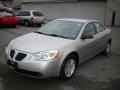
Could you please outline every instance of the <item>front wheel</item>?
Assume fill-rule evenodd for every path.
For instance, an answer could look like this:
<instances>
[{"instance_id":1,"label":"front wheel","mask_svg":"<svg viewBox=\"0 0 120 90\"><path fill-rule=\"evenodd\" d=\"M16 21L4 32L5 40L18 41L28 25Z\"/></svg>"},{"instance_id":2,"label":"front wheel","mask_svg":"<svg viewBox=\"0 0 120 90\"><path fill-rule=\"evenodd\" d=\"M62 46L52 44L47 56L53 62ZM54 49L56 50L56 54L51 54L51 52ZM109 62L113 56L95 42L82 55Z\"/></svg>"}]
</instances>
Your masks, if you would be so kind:
<instances>
[{"instance_id":1,"label":"front wheel","mask_svg":"<svg viewBox=\"0 0 120 90\"><path fill-rule=\"evenodd\" d=\"M62 80L66 80L71 78L74 74L76 70L76 58L73 56L68 56L65 60L62 66L61 73L60 72L60 77Z\"/></svg>"}]
</instances>

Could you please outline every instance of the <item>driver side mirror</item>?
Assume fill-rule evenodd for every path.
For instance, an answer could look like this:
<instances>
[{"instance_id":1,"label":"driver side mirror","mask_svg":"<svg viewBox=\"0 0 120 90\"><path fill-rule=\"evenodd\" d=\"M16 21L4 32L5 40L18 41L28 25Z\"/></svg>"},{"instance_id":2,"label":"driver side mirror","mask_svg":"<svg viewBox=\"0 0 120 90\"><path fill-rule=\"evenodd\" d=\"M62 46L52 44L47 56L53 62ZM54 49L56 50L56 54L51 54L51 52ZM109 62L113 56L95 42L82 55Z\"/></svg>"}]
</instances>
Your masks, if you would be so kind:
<instances>
[{"instance_id":1,"label":"driver side mirror","mask_svg":"<svg viewBox=\"0 0 120 90\"><path fill-rule=\"evenodd\" d=\"M85 40L83 39L92 39L93 37L93 35L91 34L83 34L81 38L81 39Z\"/></svg>"}]
</instances>

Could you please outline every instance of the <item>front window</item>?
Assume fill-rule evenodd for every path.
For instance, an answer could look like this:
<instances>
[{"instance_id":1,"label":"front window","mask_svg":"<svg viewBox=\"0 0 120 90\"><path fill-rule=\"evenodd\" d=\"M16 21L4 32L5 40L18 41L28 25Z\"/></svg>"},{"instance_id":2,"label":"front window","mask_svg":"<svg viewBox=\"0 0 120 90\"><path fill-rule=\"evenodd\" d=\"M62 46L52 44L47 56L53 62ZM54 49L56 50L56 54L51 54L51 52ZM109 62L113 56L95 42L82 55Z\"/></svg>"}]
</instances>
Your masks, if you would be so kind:
<instances>
[{"instance_id":1,"label":"front window","mask_svg":"<svg viewBox=\"0 0 120 90\"><path fill-rule=\"evenodd\" d=\"M43 34L53 36L65 38L70 39L75 39L78 35L83 25L83 23L79 22L68 21L61 20L57 20L53 21L50 23L46 25L37 31Z\"/></svg>"}]
</instances>

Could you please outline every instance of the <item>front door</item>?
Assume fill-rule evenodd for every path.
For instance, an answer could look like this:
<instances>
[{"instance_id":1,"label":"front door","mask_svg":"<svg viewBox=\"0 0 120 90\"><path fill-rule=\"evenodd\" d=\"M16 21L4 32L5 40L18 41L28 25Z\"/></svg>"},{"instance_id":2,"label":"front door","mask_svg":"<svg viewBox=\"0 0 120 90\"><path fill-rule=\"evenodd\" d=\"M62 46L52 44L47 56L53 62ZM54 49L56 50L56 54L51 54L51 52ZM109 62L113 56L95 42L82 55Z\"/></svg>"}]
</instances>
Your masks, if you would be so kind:
<instances>
[{"instance_id":1,"label":"front door","mask_svg":"<svg viewBox=\"0 0 120 90\"><path fill-rule=\"evenodd\" d=\"M79 53L82 58L82 62L90 57L91 57L95 54L97 49L96 46L96 38L94 37L96 35L96 29L94 24L93 23L89 23L84 30L82 35L87 34L92 35L93 37L93 38L86 39L82 39L80 40L80 44Z\"/></svg>"}]
</instances>

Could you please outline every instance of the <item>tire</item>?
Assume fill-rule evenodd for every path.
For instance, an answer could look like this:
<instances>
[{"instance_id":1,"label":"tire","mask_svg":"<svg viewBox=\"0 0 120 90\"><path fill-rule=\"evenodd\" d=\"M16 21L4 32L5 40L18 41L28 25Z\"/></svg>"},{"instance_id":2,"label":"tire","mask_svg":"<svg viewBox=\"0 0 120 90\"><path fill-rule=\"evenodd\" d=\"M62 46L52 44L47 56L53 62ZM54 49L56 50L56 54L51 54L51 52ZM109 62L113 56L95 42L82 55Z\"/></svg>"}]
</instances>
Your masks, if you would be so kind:
<instances>
[{"instance_id":1,"label":"tire","mask_svg":"<svg viewBox=\"0 0 120 90\"><path fill-rule=\"evenodd\" d=\"M25 26L29 26L29 22L28 21L24 21L24 24Z\"/></svg>"},{"instance_id":2,"label":"tire","mask_svg":"<svg viewBox=\"0 0 120 90\"><path fill-rule=\"evenodd\" d=\"M68 80L68 79L72 78L76 70L77 65L76 62L76 58L72 55L71 55L67 57L63 63L60 74L60 79L64 80Z\"/></svg>"},{"instance_id":3,"label":"tire","mask_svg":"<svg viewBox=\"0 0 120 90\"><path fill-rule=\"evenodd\" d=\"M42 24L45 24L45 22L42 22Z\"/></svg>"},{"instance_id":4,"label":"tire","mask_svg":"<svg viewBox=\"0 0 120 90\"><path fill-rule=\"evenodd\" d=\"M4 27L2 26L4 25L0 25L0 28Z\"/></svg>"},{"instance_id":5,"label":"tire","mask_svg":"<svg viewBox=\"0 0 120 90\"><path fill-rule=\"evenodd\" d=\"M16 25L12 25L13 28L16 28Z\"/></svg>"},{"instance_id":6,"label":"tire","mask_svg":"<svg viewBox=\"0 0 120 90\"><path fill-rule=\"evenodd\" d=\"M40 27L43 25L41 24L36 24Z\"/></svg>"},{"instance_id":7,"label":"tire","mask_svg":"<svg viewBox=\"0 0 120 90\"><path fill-rule=\"evenodd\" d=\"M110 53L111 48L111 44L112 43L108 42L104 51L103 50L103 54L104 54L108 56Z\"/></svg>"}]
</instances>

